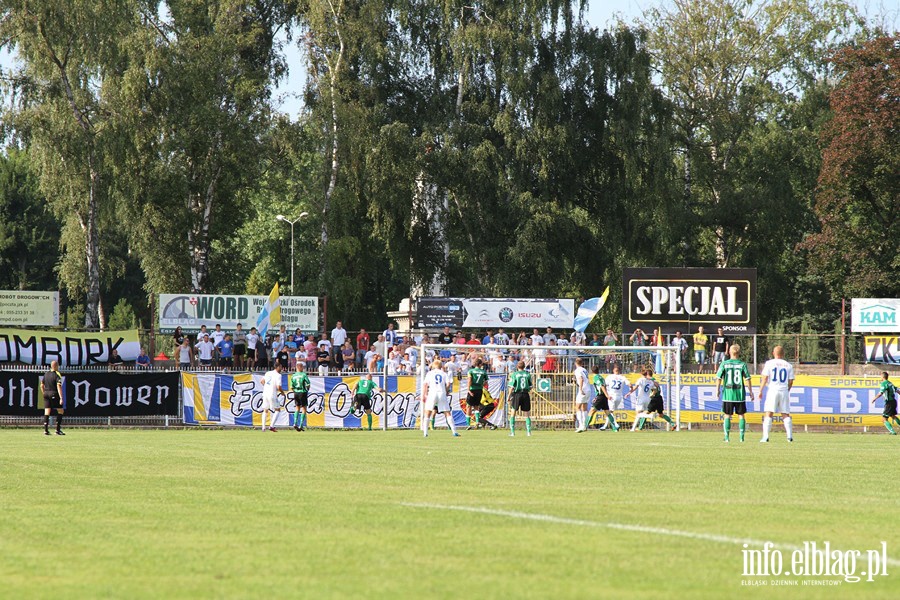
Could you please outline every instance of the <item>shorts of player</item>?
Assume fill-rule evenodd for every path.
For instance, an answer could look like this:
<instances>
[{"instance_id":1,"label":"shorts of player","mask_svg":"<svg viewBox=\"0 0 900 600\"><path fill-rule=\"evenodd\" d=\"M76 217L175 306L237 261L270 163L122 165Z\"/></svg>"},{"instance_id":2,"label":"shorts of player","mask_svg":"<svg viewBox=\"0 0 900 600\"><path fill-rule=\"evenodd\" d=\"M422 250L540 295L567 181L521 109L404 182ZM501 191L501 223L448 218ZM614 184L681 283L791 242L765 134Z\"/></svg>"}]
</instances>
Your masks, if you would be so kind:
<instances>
[{"instance_id":1,"label":"shorts of player","mask_svg":"<svg viewBox=\"0 0 900 600\"><path fill-rule=\"evenodd\" d=\"M575 404L578 405L586 404L588 403L588 399L587 395L582 392L577 392L575 400Z\"/></svg>"},{"instance_id":2,"label":"shorts of player","mask_svg":"<svg viewBox=\"0 0 900 600\"><path fill-rule=\"evenodd\" d=\"M496 407L496 403L488 403L488 404L480 406L479 411L479 415L481 420L487 419L494 411Z\"/></svg>"},{"instance_id":3,"label":"shorts of player","mask_svg":"<svg viewBox=\"0 0 900 600\"><path fill-rule=\"evenodd\" d=\"M308 407L308 392L296 392L296 390L293 394L293 398L295 405L298 409Z\"/></svg>"},{"instance_id":4,"label":"shorts of player","mask_svg":"<svg viewBox=\"0 0 900 600\"><path fill-rule=\"evenodd\" d=\"M233 361L232 357L220 357L218 362L220 367L227 368L229 368L233 366Z\"/></svg>"},{"instance_id":5,"label":"shorts of player","mask_svg":"<svg viewBox=\"0 0 900 600\"><path fill-rule=\"evenodd\" d=\"M766 395L763 411L768 412L777 413L775 412L790 413L789 389L785 388L774 388L770 387Z\"/></svg>"},{"instance_id":6,"label":"shorts of player","mask_svg":"<svg viewBox=\"0 0 900 600\"><path fill-rule=\"evenodd\" d=\"M609 403L609 410L624 410L624 396L614 396L609 398L608 405Z\"/></svg>"},{"instance_id":7,"label":"shorts of player","mask_svg":"<svg viewBox=\"0 0 900 600\"><path fill-rule=\"evenodd\" d=\"M247 351L246 346L242 344L240 345L235 344L237 345L234 345L233 352L235 357L240 357L245 355Z\"/></svg>"},{"instance_id":8,"label":"shorts of player","mask_svg":"<svg viewBox=\"0 0 900 600\"><path fill-rule=\"evenodd\" d=\"M649 404L647 406L647 412L654 413L665 413L664 403L663 399L661 395L657 395L655 396L651 396Z\"/></svg>"},{"instance_id":9,"label":"shorts of player","mask_svg":"<svg viewBox=\"0 0 900 600\"><path fill-rule=\"evenodd\" d=\"M646 412L647 412L647 404L642 402L635 401L634 405L634 409L635 413Z\"/></svg>"},{"instance_id":10,"label":"shorts of player","mask_svg":"<svg viewBox=\"0 0 900 600\"><path fill-rule=\"evenodd\" d=\"M246 352L246 357L247 355L248 360L255 360L256 358L256 351L257 350L248 348Z\"/></svg>"},{"instance_id":11,"label":"shorts of player","mask_svg":"<svg viewBox=\"0 0 900 600\"><path fill-rule=\"evenodd\" d=\"M446 395L430 394L426 397L424 410L428 411L432 411L436 409L439 412L443 413L451 411L450 402L450 398Z\"/></svg>"},{"instance_id":12,"label":"shorts of player","mask_svg":"<svg viewBox=\"0 0 900 600\"><path fill-rule=\"evenodd\" d=\"M353 402L353 406L354 410L360 408L368 412L372 411L371 403L371 399L368 395L364 394L355 394Z\"/></svg>"},{"instance_id":13,"label":"shorts of player","mask_svg":"<svg viewBox=\"0 0 900 600\"><path fill-rule=\"evenodd\" d=\"M61 399L58 394L54 391L53 393L44 392L44 409L60 410L63 408Z\"/></svg>"},{"instance_id":14,"label":"shorts of player","mask_svg":"<svg viewBox=\"0 0 900 600\"><path fill-rule=\"evenodd\" d=\"M741 402L723 401L723 407L722 412L725 414L730 416L734 414L743 415L746 413L746 402Z\"/></svg>"},{"instance_id":15,"label":"shorts of player","mask_svg":"<svg viewBox=\"0 0 900 600\"><path fill-rule=\"evenodd\" d=\"M510 402L512 410L517 411L530 412L531 406L530 396L528 392L515 392L511 395Z\"/></svg>"},{"instance_id":16,"label":"shorts of player","mask_svg":"<svg viewBox=\"0 0 900 600\"><path fill-rule=\"evenodd\" d=\"M595 398L592 404L592 409L599 411L609 411L609 402L607 396L602 394L598 394Z\"/></svg>"},{"instance_id":17,"label":"shorts of player","mask_svg":"<svg viewBox=\"0 0 900 600\"><path fill-rule=\"evenodd\" d=\"M898 412L897 407L898 407L897 400L893 400L889 401L885 401L885 404L883 413L883 417L887 418L891 418L897 416Z\"/></svg>"},{"instance_id":18,"label":"shorts of player","mask_svg":"<svg viewBox=\"0 0 900 600\"><path fill-rule=\"evenodd\" d=\"M281 403L277 394L272 394L264 392L262 402L262 410L275 411L281 409Z\"/></svg>"},{"instance_id":19,"label":"shorts of player","mask_svg":"<svg viewBox=\"0 0 900 600\"><path fill-rule=\"evenodd\" d=\"M483 393L482 389L477 390L469 390L466 398L466 402L468 406L475 408L479 408L481 405L481 401Z\"/></svg>"}]
</instances>

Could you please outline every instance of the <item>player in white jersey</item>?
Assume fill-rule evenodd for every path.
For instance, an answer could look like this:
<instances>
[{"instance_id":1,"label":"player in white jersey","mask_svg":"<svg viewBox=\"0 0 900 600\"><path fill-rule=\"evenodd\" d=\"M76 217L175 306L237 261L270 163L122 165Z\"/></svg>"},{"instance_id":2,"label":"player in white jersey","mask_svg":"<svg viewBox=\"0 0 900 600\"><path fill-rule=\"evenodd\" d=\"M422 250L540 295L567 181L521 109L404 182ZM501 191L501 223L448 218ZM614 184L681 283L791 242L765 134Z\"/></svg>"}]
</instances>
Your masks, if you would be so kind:
<instances>
[{"instance_id":1,"label":"player in white jersey","mask_svg":"<svg viewBox=\"0 0 900 600\"><path fill-rule=\"evenodd\" d=\"M789 392L795 380L793 365L783 359L784 353L782 346L775 346L773 350L773 358L767 361L762 370L762 379L758 399L763 400L763 391L768 384L769 389L765 397L764 407L763 434L761 442L768 442L774 412L781 412L788 441L792 443L792 420L790 414L790 403Z\"/></svg>"},{"instance_id":2,"label":"player in white jersey","mask_svg":"<svg viewBox=\"0 0 900 600\"><path fill-rule=\"evenodd\" d=\"M651 416L647 409L650 402L650 396L654 386L659 385L651 378L649 370L644 370L641 376L625 395L626 397L636 390L637 394L633 402L635 414L633 425L630 431L636 431L639 423L643 426L644 420Z\"/></svg>"},{"instance_id":3,"label":"player in white jersey","mask_svg":"<svg viewBox=\"0 0 900 600\"><path fill-rule=\"evenodd\" d=\"M423 408L422 413L422 425L424 437L428 437L428 424L438 411L445 415L454 438L459 436L452 418L449 393L452 385L452 379L442 368L441 360L435 360L431 365L431 370L427 373L423 384L422 397Z\"/></svg>"},{"instance_id":4,"label":"player in white jersey","mask_svg":"<svg viewBox=\"0 0 900 600\"><path fill-rule=\"evenodd\" d=\"M621 370L618 364L613 366L613 374L605 379L607 389L609 393L609 406L611 411L624 409L624 398L627 390L630 389L630 383L626 377L621 374Z\"/></svg>"},{"instance_id":5,"label":"player in white jersey","mask_svg":"<svg viewBox=\"0 0 900 600\"><path fill-rule=\"evenodd\" d=\"M579 357L575 361L576 368L573 373L576 388L576 392L574 406L576 425L575 431L579 433L587 430L587 406L591 392L591 388L588 373L583 364L583 359Z\"/></svg>"},{"instance_id":6,"label":"player in white jersey","mask_svg":"<svg viewBox=\"0 0 900 600\"><path fill-rule=\"evenodd\" d=\"M282 371L282 367L280 363L276 362L273 370L266 372L262 380L260 380L263 385L262 420L262 431L266 431L266 417L271 411L270 431L276 432L275 424L276 414L282 407L278 397L284 397L284 391L281 386Z\"/></svg>"}]
</instances>

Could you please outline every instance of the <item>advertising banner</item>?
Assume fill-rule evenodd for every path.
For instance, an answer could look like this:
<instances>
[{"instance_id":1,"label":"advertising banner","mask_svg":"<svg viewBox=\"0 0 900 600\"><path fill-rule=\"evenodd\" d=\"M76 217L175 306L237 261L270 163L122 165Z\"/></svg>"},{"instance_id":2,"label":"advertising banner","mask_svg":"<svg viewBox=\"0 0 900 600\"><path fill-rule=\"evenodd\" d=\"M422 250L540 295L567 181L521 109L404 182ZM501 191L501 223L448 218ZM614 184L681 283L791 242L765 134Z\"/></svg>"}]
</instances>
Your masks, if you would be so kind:
<instances>
[{"instance_id":1,"label":"advertising banner","mask_svg":"<svg viewBox=\"0 0 900 600\"><path fill-rule=\"evenodd\" d=\"M177 415L179 403L179 374L175 372L130 374L114 373L63 373L63 399L66 415L78 417L119 417L153 415ZM0 371L0 416L36 416L43 413L43 397L40 381L43 373L31 372Z\"/></svg>"},{"instance_id":2,"label":"advertising banner","mask_svg":"<svg viewBox=\"0 0 900 600\"><path fill-rule=\"evenodd\" d=\"M0 325L25 326L43 326L47 327L59 325L59 292L52 292L14 291L0 291Z\"/></svg>"},{"instance_id":3,"label":"advertising banner","mask_svg":"<svg viewBox=\"0 0 900 600\"><path fill-rule=\"evenodd\" d=\"M900 364L900 336L865 336L865 361L868 363L880 363L897 365Z\"/></svg>"},{"instance_id":4,"label":"advertising banner","mask_svg":"<svg viewBox=\"0 0 900 600\"><path fill-rule=\"evenodd\" d=\"M702 325L707 333L714 333L719 326L727 333L756 334L756 269L648 268L632 268L623 270L623 288L622 313L623 331L630 332L636 329L651 330L658 328L669 334L681 331L686 334L695 332Z\"/></svg>"},{"instance_id":5,"label":"advertising banner","mask_svg":"<svg viewBox=\"0 0 900 600\"><path fill-rule=\"evenodd\" d=\"M900 299L864 298L854 298L851 302L851 331L861 333L891 333L900 334L900 320L898 316L900 312Z\"/></svg>"},{"instance_id":6,"label":"advertising banner","mask_svg":"<svg viewBox=\"0 0 900 600\"><path fill-rule=\"evenodd\" d=\"M260 427L262 422L262 374L182 373L185 424ZM361 428L366 421L363 411L351 411L354 392L359 376L312 376L309 396L307 426L334 428ZM383 376L377 375L372 378L379 387L373 398L373 428L381 428L387 401L388 428L414 428L420 426L418 422L420 406L416 376L387 376L387 394L383 393ZM490 377L489 388L500 404L487 419L498 426L505 421L505 408L502 398L506 380L501 376ZM466 381L455 381L451 400L452 414L455 425L465 425L465 416L460 407L460 397L464 401L467 390ZM285 427L291 426L295 407L292 393L288 392L282 402L283 410L277 413L276 426ZM436 427L446 426L446 419L440 414L436 420ZM288 390L288 372L282 375L282 388Z\"/></svg>"},{"instance_id":7,"label":"advertising banner","mask_svg":"<svg viewBox=\"0 0 900 600\"><path fill-rule=\"evenodd\" d=\"M239 322L246 331L255 326L268 297L261 295L211 295L189 294L160 294L158 305L158 325L161 333L172 333L177 326L181 326L184 333L197 333L204 324L211 331L219 323L224 331L232 332ZM307 333L318 331L318 297L309 297L280 296L282 322L290 332L298 328Z\"/></svg>"},{"instance_id":8,"label":"advertising banner","mask_svg":"<svg viewBox=\"0 0 900 600\"><path fill-rule=\"evenodd\" d=\"M513 299L491 298L452 298L424 297L417 300L416 307L416 323L418 328L434 328L448 326L455 328L469 328L484 329L488 328L527 329L538 328L542 331L547 327L558 329L573 329L575 313L574 299Z\"/></svg>"},{"instance_id":9,"label":"advertising banner","mask_svg":"<svg viewBox=\"0 0 900 600\"><path fill-rule=\"evenodd\" d=\"M116 349L123 361L134 361L139 354L140 347L138 331L114 331L85 333L75 332L46 332L16 329L0 329L0 363L19 363L29 365L48 365L54 360L58 360L61 367L78 366L107 363L112 350Z\"/></svg>"}]
</instances>

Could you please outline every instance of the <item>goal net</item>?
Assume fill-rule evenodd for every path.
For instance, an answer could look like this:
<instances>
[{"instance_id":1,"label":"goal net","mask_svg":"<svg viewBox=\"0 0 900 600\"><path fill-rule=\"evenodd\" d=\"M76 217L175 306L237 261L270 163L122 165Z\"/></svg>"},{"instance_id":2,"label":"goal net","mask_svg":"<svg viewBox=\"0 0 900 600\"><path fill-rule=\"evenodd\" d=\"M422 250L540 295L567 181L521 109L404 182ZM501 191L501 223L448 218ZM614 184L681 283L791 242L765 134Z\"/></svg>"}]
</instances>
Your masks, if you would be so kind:
<instances>
[{"instance_id":1,"label":"goal net","mask_svg":"<svg viewBox=\"0 0 900 600\"><path fill-rule=\"evenodd\" d=\"M606 380L616 367L632 386L645 370L649 370L660 385L666 413L679 427L681 386L681 359L676 346L580 346L556 344L544 345L497 345L429 344L422 344L417 367L417 389L421 391L426 374L435 360L440 360L444 370L453 382L450 399L454 423L459 427L506 427L508 415L508 377L521 361L532 374L531 418L541 428L575 428L574 405L577 390L573 373L576 367L576 359L580 358L590 377L595 366ZM476 407L467 404L469 382L468 372L480 358L487 373L486 392ZM612 407L617 422L630 423L634 421L637 392L626 396L620 407ZM446 419L440 414L435 418L435 428L447 426ZM651 418L646 426L653 428L661 426ZM587 400L590 405L595 398L592 388ZM609 390L611 395L620 390Z\"/></svg>"}]
</instances>

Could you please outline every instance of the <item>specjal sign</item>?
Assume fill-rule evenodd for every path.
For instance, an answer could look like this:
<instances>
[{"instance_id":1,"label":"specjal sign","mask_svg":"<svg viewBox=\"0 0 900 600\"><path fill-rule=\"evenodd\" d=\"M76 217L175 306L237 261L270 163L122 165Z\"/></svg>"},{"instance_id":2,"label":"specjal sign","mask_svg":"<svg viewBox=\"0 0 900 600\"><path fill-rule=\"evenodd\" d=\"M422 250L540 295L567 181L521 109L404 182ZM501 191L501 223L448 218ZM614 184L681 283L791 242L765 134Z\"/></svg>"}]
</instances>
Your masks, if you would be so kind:
<instances>
[{"instance_id":1,"label":"specjal sign","mask_svg":"<svg viewBox=\"0 0 900 600\"><path fill-rule=\"evenodd\" d=\"M709 335L721 326L726 334L756 334L756 269L657 268L633 268L623 270L623 331L628 332L638 328L645 330L662 329L664 333L695 333L701 325Z\"/></svg>"}]
</instances>

